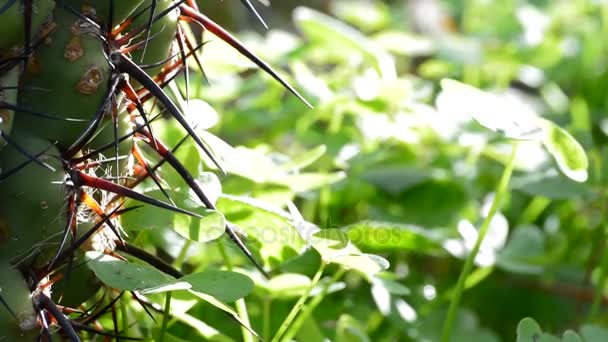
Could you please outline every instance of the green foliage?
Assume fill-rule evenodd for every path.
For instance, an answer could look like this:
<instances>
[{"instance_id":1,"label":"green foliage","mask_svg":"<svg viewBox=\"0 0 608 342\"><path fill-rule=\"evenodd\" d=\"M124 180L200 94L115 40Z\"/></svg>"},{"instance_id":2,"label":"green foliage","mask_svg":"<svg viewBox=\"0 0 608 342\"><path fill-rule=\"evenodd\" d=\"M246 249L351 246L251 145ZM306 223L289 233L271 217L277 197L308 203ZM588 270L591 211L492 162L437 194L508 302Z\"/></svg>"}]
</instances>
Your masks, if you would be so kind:
<instances>
[{"instance_id":1,"label":"green foliage","mask_svg":"<svg viewBox=\"0 0 608 342\"><path fill-rule=\"evenodd\" d=\"M120 216L121 227L146 249L188 274L177 279L145 264L88 252L86 264L105 285L120 290L137 292L148 297L160 324L154 325L136 301L121 300L125 334L175 341L205 340L220 341L251 340L257 336L266 341L519 341L604 341L607 337L604 301L608 277L606 209L607 108L608 66L608 5L599 1L456 1L370 1L334 0L328 14L306 7L296 8L291 19L297 31L277 29L266 33L242 32L241 39L305 92L316 108L308 109L220 40L211 40L202 53L205 75L191 61L189 100L184 79L178 78L169 91L211 150L218 155L227 174L218 176L214 165L189 139L175 152L218 209L206 210L174 170L161 166L162 181L173 204L200 215L201 219L144 206ZM228 243L223 233L227 222L242 234L248 247L270 273L269 279L251 268L241 252ZM172 147L184 136L177 124L161 121L154 133ZM439 4L439 21L416 16L415 3ZM168 200L155 184L147 180L137 189L151 197ZM125 208L139 204L126 200Z\"/></svg>"},{"instance_id":2,"label":"green foliage","mask_svg":"<svg viewBox=\"0 0 608 342\"><path fill-rule=\"evenodd\" d=\"M292 16L297 31L272 31L263 37L253 33L243 36L245 41L276 64L288 67L297 85L312 98L316 108L310 112L278 90L266 77L251 75L236 87L232 72L248 70L249 66L237 60L230 63L220 42L204 52L208 64L231 73L209 72L210 86L195 92L222 114L211 132L238 147L238 160L250 165L221 180L223 192L218 203L228 219L236 221L259 246L260 252L275 269L291 272L273 277L246 299L254 329L257 325L271 338L289 311L310 285L321 263L331 262L360 272L347 272L342 287L328 293L306 320L297 338L312 341L325 337L334 340L439 340L463 265L460 261L470 256L512 150L513 140L519 140L513 174L493 217L487 221L487 233L473 258L473 268L463 277L462 298L451 329L451 341L479 341L516 340L518 321L530 315L559 335L574 322L582 322L596 292L590 290L601 278L597 261L604 249L605 227L603 220L605 134L602 127L605 100L598 90L604 80L605 44L591 39L590 31L603 32L606 5L589 2L473 1L440 2L454 24L432 31L421 29L403 1L334 1L329 16L308 8L298 8ZM282 181L287 165L294 165L291 174L342 172L342 177L304 188ZM284 226L299 232L286 243L265 240L256 226L267 226L266 235L279 236ZM335 250L373 260L342 263L331 257ZM384 257L391 265L377 274L368 271L387 266L369 253ZM322 272L329 277L339 271L329 264ZM598 313L592 322L601 325L605 321ZM576 340L570 331L563 336ZM302 211L294 213L292 202Z\"/></svg>"}]
</instances>

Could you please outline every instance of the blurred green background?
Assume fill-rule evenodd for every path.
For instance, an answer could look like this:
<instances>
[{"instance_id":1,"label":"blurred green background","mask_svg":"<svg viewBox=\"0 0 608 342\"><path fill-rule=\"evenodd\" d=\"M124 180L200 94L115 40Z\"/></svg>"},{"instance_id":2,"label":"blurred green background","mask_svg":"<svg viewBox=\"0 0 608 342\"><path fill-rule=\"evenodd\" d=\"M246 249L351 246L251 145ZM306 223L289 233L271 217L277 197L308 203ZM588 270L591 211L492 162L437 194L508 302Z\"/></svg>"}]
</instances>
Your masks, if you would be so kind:
<instances>
[{"instance_id":1,"label":"blurred green background","mask_svg":"<svg viewBox=\"0 0 608 342\"><path fill-rule=\"evenodd\" d=\"M468 278L452 336L453 341L516 341L518 322L532 316L545 331L560 337L568 328L577 331L583 341L602 341L608 336L605 297L608 265L606 211L607 102L608 76L608 1L577 0L531 1L517 0L424 0L366 1L362 0L272 1L270 8L253 1L271 28L268 32L236 1L200 1L201 9L233 31L251 48L288 76L316 107L311 111L214 38L203 50L206 80L193 72L190 93L210 104L217 113L209 131L240 149L237 157L255 161L222 180L224 193L249 196L282 209L293 199L304 219L323 228L340 228L360 250L380 255L390 261L389 269L371 278L347 274L317 308L298 337L302 342L328 339L342 341L438 341L459 274L490 205L511 150L513 136L521 139L510 186L475 260L476 266ZM525 135L529 117L541 117L563 128L579 142L590 165L584 165L584 178L573 176L547 144ZM254 328L273 332L296 299L282 297L278 290L253 298L249 304ZM289 269L295 251L265 252L266 244L259 243L266 262L278 269L312 275L309 271ZM440 80L454 79L485 91L450 94ZM575 158L577 149L566 146L561 150L562 159ZM283 173L272 173L273 165L283 165ZM262 317L272 308L272 323ZM224 326L218 313L217 327Z\"/></svg>"}]
</instances>

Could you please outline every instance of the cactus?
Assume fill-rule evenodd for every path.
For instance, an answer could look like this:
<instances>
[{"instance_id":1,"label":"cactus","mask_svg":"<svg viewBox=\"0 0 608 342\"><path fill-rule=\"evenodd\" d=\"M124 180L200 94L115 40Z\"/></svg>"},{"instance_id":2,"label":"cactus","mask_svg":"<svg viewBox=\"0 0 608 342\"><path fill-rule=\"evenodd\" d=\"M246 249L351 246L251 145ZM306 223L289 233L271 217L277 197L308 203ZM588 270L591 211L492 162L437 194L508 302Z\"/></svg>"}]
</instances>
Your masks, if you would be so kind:
<instances>
[{"instance_id":1,"label":"cactus","mask_svg":"<svg viewBox=\"0 0 608 342\"><path fill-rule=\"evenodd\" d=\"M196 58L198 42L190 41L183 28L194 24L225 41L268 73L307 105L306 100L271 68L229 33L199 11L194 1L144 0L99 1L75 0L9 0L0 5L0 131L0 297L0 340L10 340L42 338L49 341L58 335L73 341L81 341L81 330L117 338L118 332L103 331L92 325L93 316L106 312L86 313L77 320L69 317L69 311L93 297L102 284L90 269L82 266L83 252L92 251L114 255L118 251L130 253L167 273L177 272L129 244L117 217L124 212L135 209L122 207L126 198L151 206L199 218L198 213L176 206L169 197L161 199L147 196L136 189L136 185L150 178L163 191L152 166L143 158L135 141L143 141L156 156L159 163L166 163L176 171L208 210L217 209L201 187L167 145L154 135L151 122L156 111L149 104L154 101L185 130L198 147L222 171L221 165L186 119L172 96L165 91L165 86L186 69L187 59ZM265 271L243 244L238 234L227 224L224 230L261 272ZM259 17L249 0L241 0L252 14Z\"/></svg>"}]
</instances>

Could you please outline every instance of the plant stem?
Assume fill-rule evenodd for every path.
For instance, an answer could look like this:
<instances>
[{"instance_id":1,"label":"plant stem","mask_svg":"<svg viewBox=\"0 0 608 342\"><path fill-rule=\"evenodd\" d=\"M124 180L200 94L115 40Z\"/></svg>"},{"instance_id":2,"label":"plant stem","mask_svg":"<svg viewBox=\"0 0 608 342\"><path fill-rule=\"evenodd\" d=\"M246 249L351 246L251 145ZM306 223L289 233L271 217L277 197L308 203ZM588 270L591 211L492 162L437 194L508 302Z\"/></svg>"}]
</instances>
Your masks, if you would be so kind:
<instances>
[{"instance_id":1,"label":"plant stem","mask_svg":"<svg viewBox=\"0 0 608 342\"><path fill-rule=\"evenodd\" d=\"M263 340L265 341L269 340L270 336L270 316L272 299L268 296L263 299Z\"/></svg>"},{"instance_id":2,"label":"plant stem","mask_svg":"<svg viewBox=\"0 0 608 342\"><path fill-rule=\"evenodd\" d=\"M167 292L165 300L165 303L163 319L161 327L158 338L158 342L164 342L164 340L166 332L170 318L170 309L172 292Z\"/></svg>"},{"instance_id":3,"label":"plant stem","mask_svg":"<svg viewBox=\"0 0 608 342\"><path fill-rule=\"evenodd\" d=\"M251 327L246 304L244 298L240 298L235 302L236 310L238 315L241 320L246 326ZM245 327L241 327L242 334L244 342L252 342L256 339L251 332L247 329Z\"/></svg>"},{"instance_id":4,"label":"plant stem","mask_svg":"<svg viewBox=\"0 0 608 342\"><path fill-rule=\"evenodd\" d=\"M608 279L608 248L604 248L602 257L600 265L600 272L598 281L593 299L587 320L589 322L594 321L599 311L600 305L602 301L603 296L605 287ZM604 237L606 234L606 228L602 228L604 229Z\"/></svg>"},{"instance_id":5,"label":"plant stem","mask_svg":"<svg viewBox=\"0 0 608 342\"><path fill-rule=\"evenodd\" d=\"M237 313L242 322L248 327L251 327L246 304L244 298L239 298L235 304ZM227 268L229 271L233 271L233 266L226 251L222 241L218 239L217 243L218 249L223 258ZM244 342L253 342L255 338L251 332L245 327L241 326L241 329Z\"/></svg>"},{"instance_id":6,"label":"plant stem","mask_svg":"<svg viewBox=\"0 0 608 342\"><path fill-rule=\"evenodd\" d=\"M491 221L498 209L502 200L508 189L508 185L514 168L516 155L517 151L518 143L514 142L512 145L512 153L506 165L498 185L494 199L490 209L480 228L477 239L473 248L467 257L456 286L452 300L449 307L447 317L444 325L441 342L449 342L452 330L461 298L464 291L466 280L474 265L474 261L486 234L490 226Z\"/></svg>"},{"instance_id":7,"label":"plant stem","mask_svg":"<svg viewBox=\"0 0 608 342\"><path fill-rule=\"evenodd\" d=\"M179 270L182 266L186 258L187 254L188 251L192 243L192 240L186 240L179 254L175 260L174 263L175 268Z\"/></svg>"},{"instance_id":8,"label":"plant stem","mask_svg":"<svg viewBox=\"0 0 608 342\"><path fill-rule=\"evenodd\" d=\"M323 300L327 294L331 285L338 281L342 277L346 271L345 269L341 268L334 274L330 280L326 283L322 289L322 291L311 300L302 311L301 313L290 327L286 333L281 341L290 341L298 332L303 323L308 319L314 310Z\"/></svg>"},{"instance_id":9,"label":"plant stem","mask_svg":"<svg viewBox=\"0 0 608 342\"><path fill-rule=\"evenodd\" d=\"M128 317L127 304L128 304L127 300L123 296L120 300L121 303L120 308L122 319L122 331L126 333L128 331L129 327Z\"/></svg>"},{"instance_id":10,"label":"plant stem","mask_svg":"<svg viewBox=\"0 0 608 342\"><path fill-rule=\"evenodd\" d=\"M305 302L308 298L312 290L316 285L320 279L322 275L325 268L325 262L321 262L321 264L318 270L312 280L311 283L293 307L281 325L271 341L272 342L277 342L281 340L281 336L285 333L303 307Z\"/></svg>"}]
</instances>

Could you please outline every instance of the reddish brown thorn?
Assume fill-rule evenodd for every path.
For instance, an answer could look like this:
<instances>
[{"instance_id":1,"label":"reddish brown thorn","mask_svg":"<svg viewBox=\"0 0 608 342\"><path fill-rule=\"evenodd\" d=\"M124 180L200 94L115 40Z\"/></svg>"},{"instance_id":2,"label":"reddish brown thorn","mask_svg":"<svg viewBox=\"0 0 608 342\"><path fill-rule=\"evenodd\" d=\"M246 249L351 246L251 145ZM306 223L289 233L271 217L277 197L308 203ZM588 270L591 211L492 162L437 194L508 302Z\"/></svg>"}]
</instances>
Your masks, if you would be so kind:
<instances>
[{"instance_id":1,"label":"reddish brown thorn","mask_svg":"<svg viewBox=\"0 0 608 342\"><path fill-rule=\"evenodd\" d=\"M183 29L180 31L182 32L183 38L190 52L194 58L197 65L201 71L202 72L203 72L203 68L202 63L200 59L196 53L197 48L195 48L190 40L187 35L184 34ZM178 23L178 27L182 27L180 23Z\"/></svg>"},{"instance_id":2,"label":"reddish brown thorn","mask_svg":"<svg viewBox=\"0 0 608 342\"><path fill-rule=\"evenodd\" d=\"M83 190L81 190L81 195L80 197L82 202L94 212L103 220L106 216L104 211L96 200ZM124 241L120 235L117 229L109 219L106 223L110 228L117 238L121 244L124 244Z\"/></svg>"},{"instance_id":3,"label":"reddish brown thorn","mask_svg":"<svg viewBox=\"0 0 608 342\"><path fill-rule=\"evenodd\" d=\"M71 232L72 240L73 242L76 238L77 234L77 209L78 205L76 195L76 189L71 189L68 194L68 206L66 216L66 224L64 228L63 236L59 246L51 262L50 262L46 272L48 273L52 271L52 267L55 263L61 252Z\"/></svg>"},{"instance_id":4,"label":"reddish brown thorn","mask_svg":"<svg viewBox=\"0 0 608 342\"><path fill-rule=\"evenodd\" d=\"M243 45L239 40L219 25L203 14L187 6L180 6L182 16L193 19L196 22L219 38L226 42L243 55L247 57L259 67L266 72L287 89L301 101L310 108L313 108L311 104L294 88L276 72L273 68Z\"/></svg>"},{"instance_id":5,"label":"reddish brown thorn","mask_svg":"<svg viewBox=\"0 0 608 342\"><path fill-rule=\"evenodd\" d=\"M197 11L198 11L198 3L197 5L196 1L192 0L188 0L186 1L187 5L191 7Z\"/></svg>"},{"instance_id":6,"label":"reddish brown thorn","mask_svg":"<svg viewBox=\"0 0 608 342\"><path fill-rule=\"evenodd\" d=\"M186 97L186 101L189 105L190 96L189 77L189 70L187 60L187 55L185 49L184 35L182 31L181 26L177 25L177 41L181 57L181 61L184 67L185 89Z\"/></svg>"},{"instance_id":7,"label":"reddish brown thorn","mask_svg":"<svg viewBox=\"0 0 608 342\"><path fill-rule=\"evenodd\" d=\"M122 261L127 261L127 259L121 255L116 253L115 251L109 249L105 249L103 253L109 256L113 257ZM122 245L124 245L123 243Z\"/></svg>"},{"instance_id":8,"label":"reddish brown thorn","mask_svg":"<svg viewBox=\"0 0 608 342\"><path fill-rule=\"evenodd\" d=\"M183 273L176 269L172 266L168 264L161 259L154 255L136 246L129 244L121 246L117 246L117 250L125 253L145 262L166 274L176 278L180 278L184 276Z\"/></svg>"},{"instance_id":9,"label":"reddish brown thorn","mask_svg":"<svg viewBox=\"0 0 608 342\"><path fill-rule=\"evenodd\" d=\"M110 33L110 40L115 40L116 37L120 34L127 28L131 25L133 21L132 18L127 18L126 20L122 22L119 26Z\"/></svg>"},{"instance_id":10,"label":"reddish brown thorn","mask_svg":"<svg viewBox=\"0 0 608 342\"><path fill-rule=\"evenodd\" d=\"M84 312L78 309L57 305L59 309L63 312L67 314L84 314Z\"/></svg>"},{"instance_id":11,"label":"reddish brown thorn","mask_svg":"<svg viewBox=\"0 0 608 342\"><path fill-rule=\"evenodd\" d=\"M137 291L131 291L131 293L133 297L143 309L146 313L152 320L156 325L157 323L157 321L149 310L146 304L141 299Z\"/></svg>"},{"instance_id":12,"label":"reddish brown thorn","mask_svg":"<svg viewBox=\"0 0 608 342\"><path fill-rule=\"evenodd\" d=\"M84 318L81 322L83 324L88 324L94 322L99 318L105 314L111 306L115 304L122 296L124 292L120 292L118 296L114 297L109 303L94 313ZM96 306L100 304L101 300L95 304L97 305ZM91 311L95 308L94 307L89 310L86 311Z\"/></svg>"},{"instance_id":13,"label":"reddish brown thorn","mask_svg":"<svg viewBox=\"0 0 608 342\"><path fill-rule=\"evenodd\" d=\"M207 208L211 210L216 210L215 206L208 198L200 186L191 174L180 161L176 158L174 154L165 147L161 142L157 142L158 149L156 151L163 157L163 161L167 161L182 178L190 188L197 196L205 206ZM241 240L229 223L227 223L224 230L237 246L250 261L264 276L268 277L268 273L264 269L257 261L249 250ZM147 134L148 140L152 139L143 127L141 130L142 134Z\"/></svg>"},{"instance_id":14,"label":"reddish brown thorn","mask_svg":"<svg viewBox=\"0 0 608 342\"><path fill-rule=\"evenodd\" d=\"M241 0L241 3L246 7L248 11L256 17L262 24L267 30L268 28L268 26L261 16L250 1L248 0Z\"/></svg>"},{"instance_id":15,"label":"reddish brown thorn","mask_svg":"<svg viewBox=\"0 0 608 342\"><path fill-rule=\"evenodd\" d=\"M116 52L110 56L111 61L119 71L127 74L140 83L152 93L154 97L158 99L163 104L167 110L180 124L188 133L196 143L205 153L211 160L221 173L225 173L219 162L214 155L205 144L198 135L175 104L163 90L138 66L128 58L120 53Z\"/></svg>"},{"instance_id":16,"label":"reddish brown thorn","mask_svg":"<svg viewBox=\"0 0 608 342\"><path fill-rule=\"evenodd\" d=\"M58 274L43 284L40 284L38 285L39 289L44 290L55 283L63 278L63 274Z\"/></svg>"},{"instance_id":17,"label":"reddish brown thorn","mask_svg":"<svg viewBox=\"0 0 608 342\"><path fill-rule=\"evenodd\" d=\"M171 204L176 205L172 199L162 186L158 177L154 171L150 167L141 153L139 149L136 144L133 144L132 151L133 156L137 159L138 163L143 167L145 171L142 175L149 175L152 179L156 185L163 194L171 203ZM154 143L156 144L156 139Z\"/></svg>"},{"instance_id":18,"label":"reddish brown thorn","mask_svg":"<svg viewBox=\"0 0 608 342\"><path fill-rule=\"evenodd\" d=\"M98 222L90 229L81 236L77 241L73 243L65 250L61 251L57 257L56 256L46 269L53 270L58 264L62 263L65 259L71 256L75 251L78 248L89 239L92 235L96 233L100 227L107 222L115 214L127 212L135 209L139 207L128 208L121 210L120 209L124 203L123 200L116 208L112 210L109 215L105 216L102 220Z\"/></svg>"},{"instance_id":19,"label":"reddish brown thorn","mask_svg":"<svg viewBox=\"0 0 608 342\"><path fill-rule=\"evenodd\" d=\"M118 184L99 178L87 175L77 170L72 170L69 172L72 182L77 186L86 186L106 191L125 197L129 198L148 204L161 208L199 218L203 218L201 215L182 209L140 193Z\"/></svg>"},{"instance_id":20,"label":"reddish brown thorn","mask_svg":"<svg viewBox=\"0 0 608 342\"><path fill-rule=\"evenodd\" d=\"M144 41L144 45L142 54L140 62L143 62L147 48L147 45L150 39L151 28L153 23L154 18L158 0L151 0L150 13L150 14L146 29L146 37Z\"/></svg>"},{"instance_id":21,"label":"reddish brown thorn","mask_svg":"<svg viewBox=\"0 0 608 342\"><path fill-rule=\"evenodd\" d=\"M137 94L130 84L130 83L123 79L123 83L121 89L123 92L136 108L139 114L144 121L146 127L152 132L151 126L142 104Z\"/></svg>"}]
</instances>

